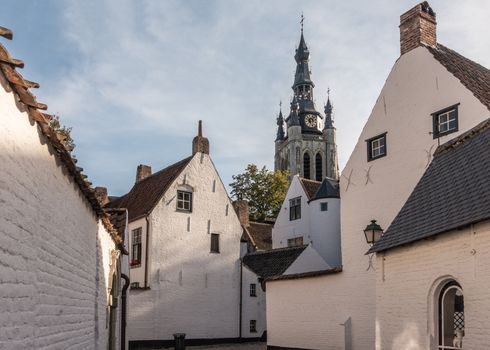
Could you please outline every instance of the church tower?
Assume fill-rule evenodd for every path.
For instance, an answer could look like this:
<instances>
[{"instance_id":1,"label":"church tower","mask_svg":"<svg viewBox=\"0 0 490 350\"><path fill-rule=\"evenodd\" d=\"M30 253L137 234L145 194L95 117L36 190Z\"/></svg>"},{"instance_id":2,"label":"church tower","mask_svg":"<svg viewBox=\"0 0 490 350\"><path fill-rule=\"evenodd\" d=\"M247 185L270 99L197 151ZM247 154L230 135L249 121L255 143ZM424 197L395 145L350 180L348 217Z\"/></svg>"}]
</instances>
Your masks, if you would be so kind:
<instances>
[{"instance_id":1,"label":"church tower","mask_svg":"<svg viewBox=\"0 0 490 350\"><path fill-rule=\"evenodd\" d=\"M277 120L277 136L275 142L275 170L288 170L292 176L298 174L305 178L320 181L325 177L338 180L339 176L337 150L332 115L333 107L330 101L329 92L325 109L325 117L317 111L314 103L313 94L315 85L311 79L311 71L309 67L309 59L310 53L304 38L302 16L301 25L301 35L299 44L294 57L296 62L296 72L292 88L293 92L289 115L284 119L281 108ZM286 123L286 133L283 127Z\"/></svg>"}]
</instances>

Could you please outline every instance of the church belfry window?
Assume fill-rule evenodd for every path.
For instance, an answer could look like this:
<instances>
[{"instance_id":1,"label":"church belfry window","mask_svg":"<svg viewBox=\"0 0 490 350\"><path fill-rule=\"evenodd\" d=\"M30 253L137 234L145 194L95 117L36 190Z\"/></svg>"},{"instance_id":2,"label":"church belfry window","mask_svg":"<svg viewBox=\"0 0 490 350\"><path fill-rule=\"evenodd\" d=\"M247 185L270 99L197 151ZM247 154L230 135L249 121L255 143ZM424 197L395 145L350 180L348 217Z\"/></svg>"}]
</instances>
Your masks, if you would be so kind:
<instances>
[{"instance_id":1,"label":"church belfry window","mask_svg":"<svg viewBox=\"0 0 490 350\"><path fill-rule=\"evenodd\" d=\"M311 178L310 169L310 157L308 153L305 153L303 159L303 176L304 178L309 179Z\"/></svg>"},{"instance_id":2,"label":"church belfry window","mask_svg":"<svg viewBox=\"0 0 490 350\"><path fill-rule=\"evenodd\" d=\"M316 176L315 176L317 181L322 181L322 168L323 164L322 157L320 153L317 153L315 159L315 166Z\"/></svg>"},{"instance_id":3,"label":"church belfry window","mask_svg":"<svg viewBox=\"0 0 490 350\"><path fill-rule=\"evenodd\" d=\"M449 281L443 288L440 293L439 298L439 343L438 350L455 349L462 349L463 340L465 328L464 315L464 299L461 286L456 281Z\"/></svg>"}]
</instances>

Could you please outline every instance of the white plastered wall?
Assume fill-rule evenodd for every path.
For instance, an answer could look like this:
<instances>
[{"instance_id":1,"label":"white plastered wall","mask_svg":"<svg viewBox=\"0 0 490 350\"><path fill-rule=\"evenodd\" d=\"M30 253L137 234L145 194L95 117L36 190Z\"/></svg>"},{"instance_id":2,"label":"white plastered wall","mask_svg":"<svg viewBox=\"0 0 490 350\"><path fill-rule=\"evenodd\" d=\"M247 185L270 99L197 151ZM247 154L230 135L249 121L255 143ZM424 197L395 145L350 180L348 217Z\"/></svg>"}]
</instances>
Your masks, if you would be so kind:
<instances>
[{"instance_id":1,"label":"white plastered wall","mask_svg":"<svg viewBox=\"0 0 490 350\"><path fill-rule=\"evenodd\" d=\"M326 270L331 268L311 245L308 245L305 249L287 269L283 274L285 275L316 271Z\"/></svg>"},{"instance_id":2,"label":"white plastered wall","mask_svg":"<svg viewBox=\"0 0 490 350\"><path fill-rule=\"evenodd\" d=\"M266 292L262 290L261 285L258 279L258 276L244 265L243 264L242 287L242 337L247 338L254 338L261 337L266 328ZM257 320L256 325L257 333L250 332L250 320ZM256 297L250 296L250 284L256 284Z\"/></svg>"},{"instance_id":3,"label":"white plastered wall","mask_svg":"<svg viewBox=\"0 0 490 350\"><path fill-rule=\"evenodd\" d=\"M310 288L305 289L306 279L267 283L268 297L267 309L268 321L268 341L269 345L292 346L314 349L344 349L344 337L337 336L343 332L343 324L349 317L352 322L352 349L359 350L375 348L375 272L373 268L366 270L369 265L369 257L364 254L369 248L362 232L371 219L376 219L385 230L403 205L423 173L437 144L429 133L432 129L431 113L452 105L459 103L459 131L441 138L442 143L469 129L490 116L488 109L432 56L426 48L420 47L400 57L393 67L341 177L341 231L343 272L332 276L319 277L308 281ZM365 140L387 131L387 156L367 163ZM292 302L289 298L306 293L312 297L301 299L297 309L283 308ZM301 307L311 312L301 311ZM316 309L310 310L313 304Z\"/></svg>"},{"instance_id":4,"label":"white plastered wall","mask_svg":"<svg viewBox=\"0 0 490 350\"><path fill-rule=\"evenodd\" d=\"M150 290L130 290L130 312L128 323L129 340L173 340L173 333L186 333L186 339L219 338L237 338L239 334L239 264L241 225L232 207L227 193L211 160L208 155L197 153L167 191L150 215L150 246L148 279ZM189 213L176 211L176 190L185 184L187 188L191 187L193 192L193 212ZM210 233L220 234L220 254L210 253ZM226 215L226 205L230 208Z\"/></svg>"},{"instance_id":5,"label":"white plastered wall","mask_svg":"<svg viewBox=\"0 0 490 350\"><path fill-rule=\"evenodd\" d=\"M463 288L465 315L465 333L463 344L465 349L483 350L488 348L490 341L490 314L490 224L488 221L467 228L442 234L431 240L420 241L405 247L398 248L379 254L376 259L377 274L376 285L376 350L418 350L437 349L437 306L440 287L449 280L456 280Z\"/></svg>"},{"instance_id":6,"label":"white plastered wall","mask_svg":"<svg viewBox=\"0 0 490 350\"><path fill-rule=\"evenodd\" d=\"M107 345L105 307L107 303L106 286L106 262L104 257L111 244L107 239L105 230L98 228L97 219L87 201L65 170L34 121L29 118L23 106L17 103L2 74L0 74L0 258L0 309L0 349L51 349L55 348L105 349Z\"/></svg>"}]
</instances>

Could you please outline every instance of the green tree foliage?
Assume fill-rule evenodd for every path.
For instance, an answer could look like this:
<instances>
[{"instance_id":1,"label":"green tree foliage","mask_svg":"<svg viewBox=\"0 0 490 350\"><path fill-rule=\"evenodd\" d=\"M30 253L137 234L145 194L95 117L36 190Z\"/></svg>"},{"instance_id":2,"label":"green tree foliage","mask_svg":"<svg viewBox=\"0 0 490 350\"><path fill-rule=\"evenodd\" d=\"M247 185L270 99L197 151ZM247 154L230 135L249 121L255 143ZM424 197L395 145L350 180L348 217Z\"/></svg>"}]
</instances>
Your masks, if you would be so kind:
<instances>
[{"instance_id":1,"label":"green tree foliage","mask_svg":"<svg viewBox=\"0 0 490 350\"><path fill-rule=\"evenodd\" d=\"M265 166L260 169L254 164L249 164L244 173L232 176L234 181L229 185L232 189L231 194L234 199L242 198L249 202L251 220L262 221L268 218L275 218L279 211L289 186L289 173L286 171L268 171Z\"/></svg>"}]
</instances>

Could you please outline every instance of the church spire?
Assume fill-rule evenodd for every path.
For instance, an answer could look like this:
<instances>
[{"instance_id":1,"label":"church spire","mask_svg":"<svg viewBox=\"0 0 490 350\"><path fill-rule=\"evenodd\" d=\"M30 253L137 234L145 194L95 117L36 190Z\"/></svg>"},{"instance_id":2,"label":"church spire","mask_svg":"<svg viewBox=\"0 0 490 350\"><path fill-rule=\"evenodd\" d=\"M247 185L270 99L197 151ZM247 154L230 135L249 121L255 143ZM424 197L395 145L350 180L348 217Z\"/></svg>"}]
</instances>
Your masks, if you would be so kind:
<instances>
[{"instance_id":1,"label":"church spire","mask_svg":"<svg viewBox=\"0 0 490 350\"><path fill-rule=\"evenodd\" d=\"M276 141L280 141L284 140L285 136L284 127L284 119L282 113L282 102L280 102L279 107L280 105L280 110L279 114L277 118L277 123L278 127Z\"/></svg>"},{"instance_id":2,"label":"church spire","mask_svg":"<svg viewBox=\"0 0 490 350\"><path fill-rule=\"evenodd\" d=\"M330 101L329 94L330 96L330 90L328 87L327 94L327 102L324 109L325 115L325 122L324 129L332 129L333 127L333 119L332 117L333 107Z\"/></svg>"}]
</instances>

